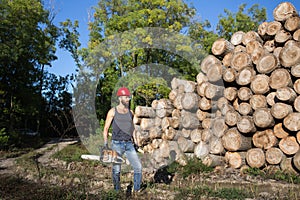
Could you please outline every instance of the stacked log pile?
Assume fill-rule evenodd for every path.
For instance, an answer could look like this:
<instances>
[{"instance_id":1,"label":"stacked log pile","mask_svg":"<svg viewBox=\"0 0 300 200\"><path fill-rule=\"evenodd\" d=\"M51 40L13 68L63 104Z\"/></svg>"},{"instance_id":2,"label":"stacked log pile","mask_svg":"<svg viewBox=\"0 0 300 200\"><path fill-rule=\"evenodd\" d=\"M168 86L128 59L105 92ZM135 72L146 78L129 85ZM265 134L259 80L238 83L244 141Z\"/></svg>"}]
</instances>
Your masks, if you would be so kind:
<instances>
[{"instance_id":1,"label":"stacked log pile","mask_svg":"<svg viewBox=\"0 0 300 200\"><path fill-rule=\"evenodd\" d=\"M168 99L153 100L151 107L138 106L135 111L134 121L136 128L135 137L139 145L143 147L145 151L151 154L156 166L166 165L169 160L175 160L181 164L185 164L187 156L194 156L200 159L208 166L227 165L233 168L239 168L245 165L252 167L260 168L275 165L284 170L295 172L300 169L300 152L299 148L300 140L300 18L295 7L290 2L283 2L273 10L274 21L261 23L257 31L244 32L240 31L233 34L229 41L221 37L213 43L212 54L204 58L200 65L200 72L195 81L190 81L174 78L171 83L171 91Z\"/></svg>"}]
</instances>

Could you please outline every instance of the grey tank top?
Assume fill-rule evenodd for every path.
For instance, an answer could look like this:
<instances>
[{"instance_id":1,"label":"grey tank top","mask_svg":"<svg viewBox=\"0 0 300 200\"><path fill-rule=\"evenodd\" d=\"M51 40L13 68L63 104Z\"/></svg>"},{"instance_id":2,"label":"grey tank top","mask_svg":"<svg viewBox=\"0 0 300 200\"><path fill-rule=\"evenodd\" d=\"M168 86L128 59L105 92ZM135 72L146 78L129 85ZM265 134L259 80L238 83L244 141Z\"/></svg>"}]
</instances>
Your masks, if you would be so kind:
<instances>
[{"instance_id":1,"label":"grey tank top","mask_svg":"<svg viewBox=\"0 0 300 200\"><path fill-rule=\"evenodd\" d=\"M131 112L128 108L128 112L124 114L118 112L116 107L115 109L115 113L112 124L112 140L131 140L134 129L133 121L133 117Z\"/></svg>"}]
</instances>

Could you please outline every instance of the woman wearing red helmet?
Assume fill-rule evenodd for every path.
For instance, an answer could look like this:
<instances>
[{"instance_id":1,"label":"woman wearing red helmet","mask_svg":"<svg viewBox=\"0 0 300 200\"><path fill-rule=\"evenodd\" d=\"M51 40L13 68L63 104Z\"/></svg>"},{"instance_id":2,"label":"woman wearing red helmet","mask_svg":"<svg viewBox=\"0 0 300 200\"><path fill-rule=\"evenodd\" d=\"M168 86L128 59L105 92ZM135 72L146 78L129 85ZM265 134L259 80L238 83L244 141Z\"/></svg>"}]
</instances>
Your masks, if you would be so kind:
<instances>
[{"instance_id":1,"label":"woman wearing red helmet","mask_svg":"<svg viewBox=\"0 0 300 200\"><path fill-rule=\"evenodd\" d=\"M110 109L107 115L104 127L103 135L104 139L105 146L107 146L108 134L109 127L112 125L112 137L111 148L117 152L121 157L125 154L131 165L134 171L134 191L138 191L141 187L142 177L142 167L141 162L135 149L133 144L132 137L134 129L133 120L133 111L129 109L130 97L131 95L129 89L125 87L118 88L117 95L119 100L119 104L115 107ZM115 190L119 191L121 189L120 184L120 180L121 164L114 163L112 169L112 177Z\"/></svg>"}]
</instances>

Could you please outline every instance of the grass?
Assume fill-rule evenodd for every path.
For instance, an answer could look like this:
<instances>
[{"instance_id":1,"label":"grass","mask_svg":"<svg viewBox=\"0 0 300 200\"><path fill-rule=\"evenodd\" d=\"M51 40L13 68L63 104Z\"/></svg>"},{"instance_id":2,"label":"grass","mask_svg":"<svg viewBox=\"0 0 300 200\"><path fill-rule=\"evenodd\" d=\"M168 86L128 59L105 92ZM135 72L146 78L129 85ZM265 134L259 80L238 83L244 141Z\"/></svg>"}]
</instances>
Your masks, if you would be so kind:
<instances>
[{"instance_id":1,"label":"grass","mask_svg":"<svg viewBox=\"0 0 300 200\"><path fill-rule=\"evenodd\" d=\"M62 150L55 153L52 157L61 160L68 162L66 163L74 162L78 162L82 161L81 155L83 154L87 154L89 153L85 146L80 143L74 143L76 144L69 145Z\"/></svg>"}]
</instances>

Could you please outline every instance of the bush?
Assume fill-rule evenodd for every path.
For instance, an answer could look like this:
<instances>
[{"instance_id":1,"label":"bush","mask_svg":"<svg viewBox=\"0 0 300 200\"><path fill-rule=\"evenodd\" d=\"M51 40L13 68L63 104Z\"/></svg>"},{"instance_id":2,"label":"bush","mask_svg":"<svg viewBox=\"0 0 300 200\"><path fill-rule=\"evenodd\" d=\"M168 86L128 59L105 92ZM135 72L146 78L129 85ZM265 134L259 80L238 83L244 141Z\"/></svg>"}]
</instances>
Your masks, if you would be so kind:
<instances>
[{"instance_id":1,"label":"bush","mask_svg":"<svg viewBox=\"0 0 300 200\"><path fill-rule=\"evenodd\" d=\"M0 129L0 150L5 149L9 146L9 137L6 132L5 128L1 128L3 129Z\"/></svg>"}]
</instances>

